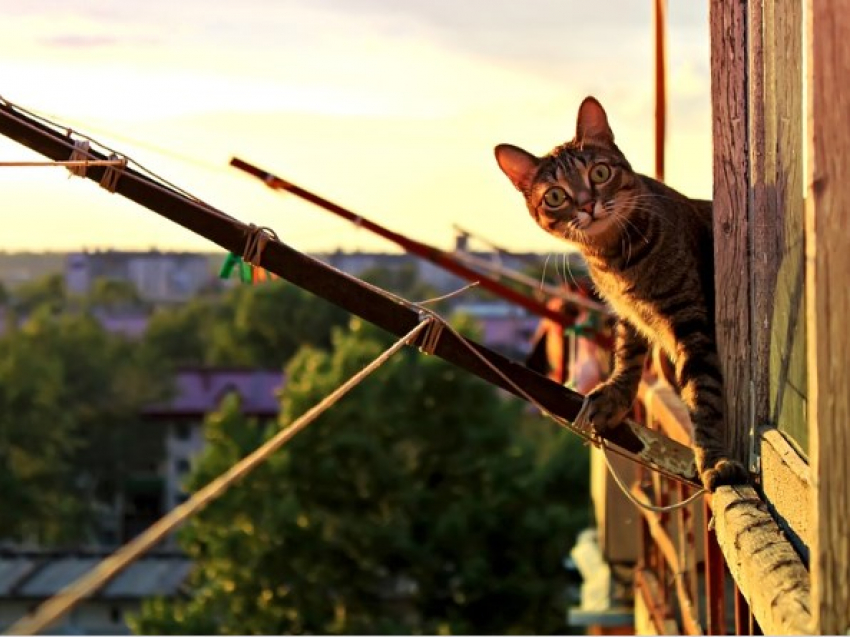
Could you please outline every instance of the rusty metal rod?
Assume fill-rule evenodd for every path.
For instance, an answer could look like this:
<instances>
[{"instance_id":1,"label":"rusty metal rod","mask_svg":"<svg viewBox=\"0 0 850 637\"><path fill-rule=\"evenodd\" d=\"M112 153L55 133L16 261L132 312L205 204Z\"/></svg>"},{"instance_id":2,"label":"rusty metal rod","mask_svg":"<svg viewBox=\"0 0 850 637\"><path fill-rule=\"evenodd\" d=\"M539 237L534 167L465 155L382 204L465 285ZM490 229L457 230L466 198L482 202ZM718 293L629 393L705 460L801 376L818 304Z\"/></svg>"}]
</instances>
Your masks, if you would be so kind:
<instances>
[{"instance_id":1,"label":"rusty metal rod","mask_svg":"<svg viewBox=\"0 0 850 637\"><path fill-rule=\"evenodd\" d=\"M665 529L658 514L646 508L639 508L640 512L645 518L651 536L668 566L674 579L684 629L687 635L702 635L704 632L700 623L697 609L687 590L687 583L677 553L675 545ZM638 501L646 505L651 504L648 496L639 484L635 484L631 489L632 493Z\"/></svg>"},{"instance_id":2,"label":"rusty metal rod","mask_svg":"<svg viewBox=\"0 0 850 637\"><path fill-rule=\"evenodd\" d=\"M665 171L665 150L667 99L667 73L666 0L654 0L654 15L655 75L655 178L660 181L664 181Z\"/></svg>"},{"instance_id":3,"label":"rusty metal rod","mask_svg":"<svg viewBox=\"0 0 850 637\"><path fill-rule=\"evenodd\" d=\"M542 302L516 291L497 280L464 264L450 254L437 248L412 239L382 226L344 207L236 157L230 160L231 165L263 181L269 188L288 192L361 227L398 245L408 252L428 261L466 280L476 282L483 288L503 298L524 308L534 314L548 318L566 327L574 325L574 318L549 308Z\"/></svg>"}]
</instances>

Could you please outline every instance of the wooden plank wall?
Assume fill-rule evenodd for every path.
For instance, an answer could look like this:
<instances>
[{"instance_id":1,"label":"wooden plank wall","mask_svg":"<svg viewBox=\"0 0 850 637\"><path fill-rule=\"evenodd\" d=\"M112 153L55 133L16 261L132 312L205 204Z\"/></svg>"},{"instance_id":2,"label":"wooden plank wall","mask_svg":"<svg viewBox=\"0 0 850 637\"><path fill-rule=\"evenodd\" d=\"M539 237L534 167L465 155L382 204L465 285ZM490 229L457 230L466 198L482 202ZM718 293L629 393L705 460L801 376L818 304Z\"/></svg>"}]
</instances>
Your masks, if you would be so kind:
<instances>
[{"instance_id":1,"label":"wooden plank wall","mask_svg":"<svg viewBox=\"0 0 850 637\"><path fill-rule=\"evenodd\" d=\"M710 0L714 153L715 240L718 341L727 384L725 392L730 438L742 458L749 444L750 426L776 426L792 440L801 458L809 457L809 467L789 456L780 436L770 437L774 457L785 461L763 465L762 486L775 515L784 523L783 502L812 502L807 520L796 512L798 528L811 548L811 574L816 632L845 634L850 628L850 396L850 340L846 326L850 311L850 52L850 0L748 0L734 3ZM797 465L796 482L802 491L795 493L782 473L790 465ZM807 146L810 184L803 200L803 155ZM808 77L804 83L804 51L809 59ZM804 135L804 111L808 128Z\"/></svg>"},{"instance_id":2,"label":"wooden plank wall","mask_svg":"<svg viewBox=\"0 0 850 637\"><path fill-rule=\"evenodd\" d=\"M809 187L806 215L806 229L809 402L808 412L811 429L811 463L814 481L813 513L817 521L811 561L814 613L817 619L816 633L845 635L850 629L850 459L850 340L846 323L850 314L850 126L848 122L850 107L850 0L810 0L808 30L809 53L808 86Z\"/></svg>"},{"instance_id":3,"label":"wooden plank wall","mask_svg":"<svg viewBox=\"0 0 850 637\"><path fill-rule=\"evenodd\" d=\"M763 174L751 176L751 182L765 189L765 206L753 206L753 288L765 314L759 313L759 305L754 306L754 324L759 326L758 333L767 335L769 346L766 357L753 357L753 367L757 394L755 419L757 424L777 427L792 439L803 454L809 452L806 420L806 362L803 167L803 0L764 0L762 20L764 35L761 41L764 52L765 162ZM759 41L751 38L751 47L758 47ZM766 394L767 403L758 399L759 394Z\"/></svg>"},{"instance_id":4,"label":"wooden plank wall","mask_svg":"<svg viewBox=\"0 0 850 637\"><path fill-rule=\"evenodd\" d=\"M792 462L794 454L805 457L809 449L806 410L806 352L803 169L803 0L749 0L747 44L748 54L749 188L748 217L750 228L750 319L752 342L750 365L752 385L752 420L762 433L765 427L776 427L786 435L758 439L763 493L799 551L806 557L809 538L808 473L791 470L805 464Z\"/></svg>"},{"instance_id":5,"label":"wooden plank wall","mask_svg":"<svg viewBox=\"0 0 850 637\"><path fill-rule=\"evenodd\" d=\"M751 427L778 426L795 439L802 454L807 451L804 293L803 168L802 1L750 0L744 3L715 0L711 3L714 160L715 240L718 340L727 380L726 403L731 438L743 459L750 446Z\"/></svg>"}]
</instances>

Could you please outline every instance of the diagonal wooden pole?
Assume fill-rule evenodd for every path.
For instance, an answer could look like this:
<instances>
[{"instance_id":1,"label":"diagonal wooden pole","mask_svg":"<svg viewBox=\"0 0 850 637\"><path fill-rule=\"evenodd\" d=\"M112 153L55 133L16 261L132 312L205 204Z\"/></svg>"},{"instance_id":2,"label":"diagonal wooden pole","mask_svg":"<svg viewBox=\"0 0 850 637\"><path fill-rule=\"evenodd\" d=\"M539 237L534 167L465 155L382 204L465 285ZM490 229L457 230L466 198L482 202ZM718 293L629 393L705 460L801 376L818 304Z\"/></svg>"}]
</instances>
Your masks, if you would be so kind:
<instances>
[{"instance_id":1,"label":"diagonal wooden pole","mask_svg":"<svg viewBox=\"0 0 850 637\"><path fill-rule=\"evenodd\" d=\"M403 300L381 291L302 253L275 239L269 239L258 261L258 265L399 337L411 331L421 319L420 313ZM450 330L444 330L433 351L440 358L516 395L533 403L555 417L572 423L584 402L582 396ZM226 214L176 191L127 166L116 181L111 178L111 190L165 217L233 253L242 254L255 229ZM604 433L603 437L614 451L631 457L640 464L692 485L700 486L691 449L663 435L627 420L622 426ZM53 160L67 160L74 146L73 140L7 103L0 101L0 133L13 140ZM88 169L85 176L100 183L109 167L94 166ZM91 159L107 159L102 153L90 150Z\"/></svg>"}]
</instances>

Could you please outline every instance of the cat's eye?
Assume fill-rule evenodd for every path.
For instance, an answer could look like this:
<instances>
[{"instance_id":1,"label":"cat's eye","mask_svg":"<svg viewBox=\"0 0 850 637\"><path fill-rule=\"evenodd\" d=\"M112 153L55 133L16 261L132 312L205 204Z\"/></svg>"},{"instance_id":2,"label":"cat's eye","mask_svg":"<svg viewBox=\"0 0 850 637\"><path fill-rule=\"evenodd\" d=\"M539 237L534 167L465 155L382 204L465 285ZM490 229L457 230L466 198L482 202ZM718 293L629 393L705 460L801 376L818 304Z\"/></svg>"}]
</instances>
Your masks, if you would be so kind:
<instances>
[{"instance_id":1,"label":"cat's eye","mask_svg":"<svg viewBox=\"0 0 850 637\"><path fill-rule=\"evenodd\" d=\"M593 166L589 173L591 181L596 184L601 184L607 181L611 176L611 169L607 164L601 163Z\"/></svg>"},{"instance_id":2,"label":"cat's eye","mask_svg":"<svg viewBox=\"0 0 850 637\"><path fill-rule=\"evenodd\" d=\"M551 188L545 192L543 198L546 205L551 208L561 208L566 202L568 197L564 189L556 186Z\"/></svg>"}]
</instances>

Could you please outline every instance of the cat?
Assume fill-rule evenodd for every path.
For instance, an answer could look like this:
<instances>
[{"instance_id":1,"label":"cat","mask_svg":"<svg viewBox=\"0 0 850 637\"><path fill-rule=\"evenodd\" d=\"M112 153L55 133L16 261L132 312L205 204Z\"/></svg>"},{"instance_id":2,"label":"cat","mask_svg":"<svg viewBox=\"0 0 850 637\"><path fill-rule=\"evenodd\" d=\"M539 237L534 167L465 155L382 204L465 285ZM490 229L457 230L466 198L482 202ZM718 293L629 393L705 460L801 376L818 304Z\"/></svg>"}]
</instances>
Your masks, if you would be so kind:
<instances>
[{"instance_id":1,"label":"cat","mask_svg":"<svg viewBox=\"0 0 850 637\"><path fill-rule=\"evenodd\" d=\"M539 158L513 145L501 144L494 149L498 165L524 197L531 216L541 228L581 251L595 286L617 315L613 374L587 394L575 425L599 432L618 426L635 401L646 355L655 343L674 361L678 390L690 413L694 429L693 444L699 477L707 490L714 491L719 485L746 483L749 476L742 463L730 458L726 447L722 398L722 377L715 337L712 202L690 199L654 179L635 173L615 143L605 110L595 98L587 97L579 107L575 138Z\"/></svg>"}]
</instances>

